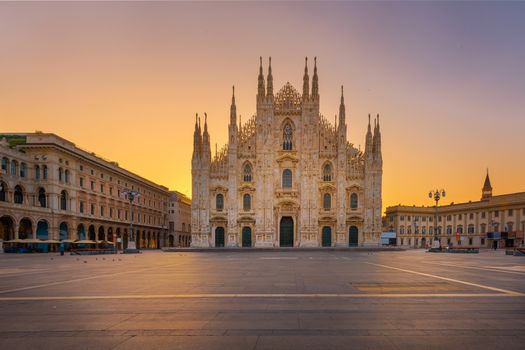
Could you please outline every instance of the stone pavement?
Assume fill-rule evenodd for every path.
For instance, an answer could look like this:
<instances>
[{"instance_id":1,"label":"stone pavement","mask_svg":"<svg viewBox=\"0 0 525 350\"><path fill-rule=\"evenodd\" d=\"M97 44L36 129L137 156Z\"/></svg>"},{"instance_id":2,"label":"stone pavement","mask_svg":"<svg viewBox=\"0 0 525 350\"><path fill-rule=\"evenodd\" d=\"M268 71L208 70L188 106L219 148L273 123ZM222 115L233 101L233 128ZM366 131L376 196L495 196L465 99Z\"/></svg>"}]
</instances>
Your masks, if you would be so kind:
<instances>
[{"instance_id":1,"label":"stone pavement","mask_svg":"<svg viewBox=\"0 0 525 350\"><path fill-rule=\"evenodd\" d=\"M97 256L20 255L0 254L0 349L353 349L525 349L525 257L504 256L504 251L483 251L479 254L432 254L419 250L395 252L310 251L210 253L191 252L181 253L145 252L139 255Z\"/></svg>"}]
</instances>

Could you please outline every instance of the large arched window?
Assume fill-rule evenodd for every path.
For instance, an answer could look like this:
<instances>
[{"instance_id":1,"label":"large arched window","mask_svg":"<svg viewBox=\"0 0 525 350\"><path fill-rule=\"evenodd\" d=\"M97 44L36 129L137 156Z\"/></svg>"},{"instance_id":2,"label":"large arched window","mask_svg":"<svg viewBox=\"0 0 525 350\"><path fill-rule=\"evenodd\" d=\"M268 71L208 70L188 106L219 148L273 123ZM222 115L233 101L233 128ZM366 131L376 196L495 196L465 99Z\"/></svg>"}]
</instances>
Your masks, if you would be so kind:
<instances>
[{"instance_id":1,"label":"large arched window","mask_svg":"<svg viewBox=\"0 0 525 350\"><path fill-rule=\"evenodd\" d=\"M0 201L5 202L7 199L7 187L5 183L1 182L0 183Z\"/></svg>"},{"instance_id":2,"label":"large arched window","mask_svg":"<svg viewBox=\"0 0 525 350\"><path fill-rule=\"evenodd\" d=\"M46 165L44 165L43 168L43 179L46 180L48 179L48 169Z\"/></svg>"},{"instance_id":3,"label":"large arched window","mask_svg":"<svg viewBox=\"0 0 525 350\"><path fill-rule=\"evenodd\" d=\"M283 130L283 150L292 150L293 146L293 131L292 127L290 123L286 123Z\"/></svg>"},{"instance_id":4,"label":"large arched window","mask_svg":"<svg viewBox=\"0 0 525 350\"><path fill-rule=\"evenodd\" d=\"M14 203L18 204L22 204L23 202L23 191L21 187L22 186L16 185L14 191Z\"/></svg>"},{"instance_id":5,"label":"large arched window","mask_svg":"<svg viewBox=\"0 0 525 350\"><path fill-rule=\"evenodd\" d=\"M216 195L216 209L220 211L222 211L224 208L224 198L223 194L220 193Z\"/></svg>"},{"instance_id":6,"label":"large arched window","mask_svg":"<svg viewBox=\"0 0 525 350\"><path fill-rule=\"evenodd\" d=\"M60 209L62 210L66 210L67 208L67 193L64 189L61 193L60 198Z\"/></svg>"},{"instance_id":7,"label":"large arched window","mask_svg":"<svg viewBox=\"0 0 525 350\"><path fill-rule=\"evenodd\" d=\"M323 196L323 208L326 210L330 210L331 208L331 195L329 193L325 193Z\"/></svg>"},{"instance_id":8,"label":"large arched window","mask_svg":"<svg viewBox=\"0 0 525 350\"><path fill-rule=\"evenodd\" d=\"M246 163L244 166L243 171L243 181L247 182L251 182L252 180L252 167L250 163Z\"/></svg>"},{"instance_id":9,"label":"large arched window","mask_svg":"<svg viewBox=\"0 0 525 350\"><path fill-rule=\"evenodd\" d=\"M12 176L16 176L17 174L17 169L18 165L17 161L13 160L11 163L11 174Z\"/></svg>"},{"instance_id":10,"label":"large arched window","mask_svg":"<svg viewBox=\"0 0 525 350\"><path fill-rule=\"evenodd\" d=\"M8 166L9 162L8 158L4 157L3 156L1 163L1 169L3 173L7 173L8 169Z\"/></svg>"},{"instance_id":11,"label":"large arched window","mask_svg":"<svg viewBox=\"0 0 525 350\"><path fill-rule=\"evenodd\" d=\"M38 201L40 206L45 208L46 206L46 193L44 188L39 188L38 195Z\"/></svg>"},{"instance_id":12,"label":"large arched window","mask_svg":"<svg viewBox=\"0 0 525 350\"><path fill-rule=\"evenodd\" d=\"M26 165L23 161L20 165L20 173L19 171L20 177L25 178L26 174Z\"/></svg>"},{"instance_id":13,"label":"large arched window","mask_svg":"<svg viewBox=\"0 0 525 350\"><path fill-rule=\"evenodd\" d=\"M38 179L36 180L40 179L40 167L41 166L37 165L35 167L35 179Z\"/></svg>"},{"instance_id":14,"label":"large arched window","mask_svg":"<svg viewBox=\"0 0 525 350\"><path fill-rule=\"evenodd\" d=\"M352 193L350 197L350 208L353 209L357 209L358 205L358 195L356 193Z\"/></svg>"},{"instance_id":15,"label":"large arched window","mask_svg":"<svg viewBox=\"0 0 525 350\"><path fill-rule=\"evenodd\" d=\"M462 225L458 225L457 229L457 233L462 234L463 234L463 227Z\"/></svg>"},{"instance_id":16,"label":"large arched window","mask_svg":"<svg viewBox=\"0 0 525 350\"><path fill-rule=\"evenodd\" d=\"M326 163L323 168L323 181L332 181L332 168L330 163Z\"/></svg>"},{"instance_id":17,"label":"large arched window","mask_svg":"<svg viewBox=\"0 0 525 350\"><path fill-rule=\"evenodd\" d=\"M291 188L292 186L292 173L290 169L285 169L282 174L282 187L285 188Z\"/></svg>"},{"instance_id":18,"label":"large arched window","mask_svg":"<svg viewBox=\"0 0 525 350\"><path fill-rule=\"evenodd\" d=\"M244 211L248 211L251 210L251 196L248 194L244 194L243 197L243 209Z\"/></svg>"}]
</instances>

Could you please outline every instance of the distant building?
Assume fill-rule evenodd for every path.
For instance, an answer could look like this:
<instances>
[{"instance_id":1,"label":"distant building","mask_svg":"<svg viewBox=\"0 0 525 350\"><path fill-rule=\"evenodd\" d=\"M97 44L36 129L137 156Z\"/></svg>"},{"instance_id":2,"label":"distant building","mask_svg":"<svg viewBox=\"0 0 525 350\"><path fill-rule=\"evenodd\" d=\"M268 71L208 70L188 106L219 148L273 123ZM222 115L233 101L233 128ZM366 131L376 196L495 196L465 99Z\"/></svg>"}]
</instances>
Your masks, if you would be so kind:
<instances>
[{"instance_id":1,"label":"distant building","mask_svg":"<svg viewBox=\"0 0 525 350\"><path fill-rule=\"evenodd\" d=\"M129 235L130 209L129 202L121 193L127 189L137 191L140 195L133 204L134 230L138 248L157 248L165 245L167 240L167 208L169 196L168 189L122 168L115 162L108 161L94 154L79 148L73 143L54 134L38 133L20 133L0 134L0 242L17 239L50 240L106 240L115 242L120 237L125 248Z\"/></svg>"},{"instance_id":2,"label":"distant building","mask_svg":"<svg viewBox=\"0 0 525 350\"><path fill-rule=\"evenodd\" d=\"M382 156L379 117L372 123L369 117L364 152L347 140L347 119L342 88L338 115L332 124L320 113L319 79L315 62L311 84L307 64L304 69L302 95L289 82L274 94L271 64L265 79L261 60L256 99L256 114L242 124L236 113L236 102L233 94L228 127L228 143L212 157L209 134L206 118L202 127L199 119L195 124L192 164L192 247L317 247L375 245L379 244L381 231L381 216Z\"/></svg>"},{"instance_id":3,"label":"distant building","mask_svg":"<svg viewBox=\"0 0 525 350\"><path fill-rule=\"evenodd\" d=\"M499 195L492 195L492 188L488 172L482 190L481 200L462 203L438 206L437 211L435 206L421 207L400 205L387 207L383 230L397 232L397 245L412 247L426 247L432 244L435 229L443 246L450 245L493 247L494 242L500 247L509 247L523 245L525 226L525 192Z\"/></svg>"},{"instance_id":4,"label":"distant building","mask_svg":"<svg viewBox=\"0 0 525 350\"><path fill-rule=\"evenodd\" d=\"M191 243L191 199L185 195L177 191L170 191L168 210L168 237L167 246L172 247L189 247Z\"/></svg>"}]
</instances>

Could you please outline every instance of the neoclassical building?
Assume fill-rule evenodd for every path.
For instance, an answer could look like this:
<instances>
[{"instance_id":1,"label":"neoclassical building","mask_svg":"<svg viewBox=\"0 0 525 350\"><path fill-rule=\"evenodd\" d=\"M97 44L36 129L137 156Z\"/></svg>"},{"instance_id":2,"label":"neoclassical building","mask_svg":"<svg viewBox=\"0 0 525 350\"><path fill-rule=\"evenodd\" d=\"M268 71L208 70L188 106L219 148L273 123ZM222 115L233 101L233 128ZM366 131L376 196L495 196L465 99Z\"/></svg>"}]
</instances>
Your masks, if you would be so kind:
<instances>
[{"instance_id":1,"label":"neoclassical building","mask_svg":"<svg viewBox=\"0 0 525 350\"><path fill-rule=\"evenodd\" d=\"M341 100L336 123L332 124L320 114L319 80L315 61L311 85L306 61L304 71L302 95L288 82L274 95L271 58L265 80L261 58L256 99L256 114L244 123L237 119L235 96L233 92L228 129L228 143L212 157L206 113L202 128L200 118L196 117L192 161L192 247L310 247L378 244L381 231L382 185L382 159L379 117L371 124L369 120L364 153L347 140L347 125L343 92L341 87Z\"/></svg>"},{"instance_id":2,"label":"neoclassical building","mask_svg":"<svg viewBox=\"0 0 525 350\"><path fill-rule=\"evenodd\" d=\"M415 248L427 247L432 245L433 239L437 236L441 241L441 245L488 247L493 247L495 243L500 248L507 247L522 246L524 242L525 222L525 192L494 195L488 171L481 192L480 200L436 206L419 206L399 205L386 208L384 231L396 232L398 245Z\"/></svg>"},{"instance_id":3,"label":"neoclassical building","mask_svg":"<svg viewBox=\"0 0 525 350\"><path fill-rule=\"evenodd\" d=\"M129 234L130 210L129 201L121 194L126 190L132 190L141 194L133 203L134 232L138 248L154 248L167 245L167 208L169 197L168 189L152 182L120 167L116 162L108 161L94 154L81 149L71 142L53 134L37 132L0 134L0 242L15 239L61 240L103 240L116 241L120 237L126 247Z\"/></svg>"},{"instance_id":4,"label":"neoclassical building","mask_svg":"<svg viewBox=\"0 0 525 350\"><path fill-rule=\"evenodd\" d=\"M172 247L189 247L191 243L191 199L182 193L177 191L170 191L170 194L168 210L168 242L167 246Z\"/></svg>"}]
</instances>

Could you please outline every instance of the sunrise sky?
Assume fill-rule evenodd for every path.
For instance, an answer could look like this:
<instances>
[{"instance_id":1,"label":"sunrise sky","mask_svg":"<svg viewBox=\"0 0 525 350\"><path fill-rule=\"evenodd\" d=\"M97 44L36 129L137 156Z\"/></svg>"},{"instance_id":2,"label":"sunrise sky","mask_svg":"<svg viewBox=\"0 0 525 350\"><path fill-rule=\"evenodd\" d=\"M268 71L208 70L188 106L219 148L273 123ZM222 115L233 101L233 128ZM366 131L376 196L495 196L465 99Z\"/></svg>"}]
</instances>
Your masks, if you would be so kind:
<instances>
[{"instance_id":1,"label":"sunrise sky","mask_svg":"<svg viewBox=\"0 0 525 350\"><path fill-rule=\"evenodd\" d=\"M0 132L22 132L38 130L55 133L128 169L167 187L191 194L191 161L194 114L207 112L212 143L222 146L226 140L232 84L236 86L237 112L245 119L254 114L259 56L272 56L275 92L288 80L301 91L304 56L317 56L318 62L322 114L331 121L338 110L340 85L344 84L349 141L363 147L368 113L381 113L382 141L384 165L383 188L383 207L398 204L433 204L426 194L431 188L444 187L449 191L445 203L480 199L485 170L489 167L495 194L525 191L525 3L341 3L80 3L58 3L0 3Z\"/></svg>"}]
</instances>

